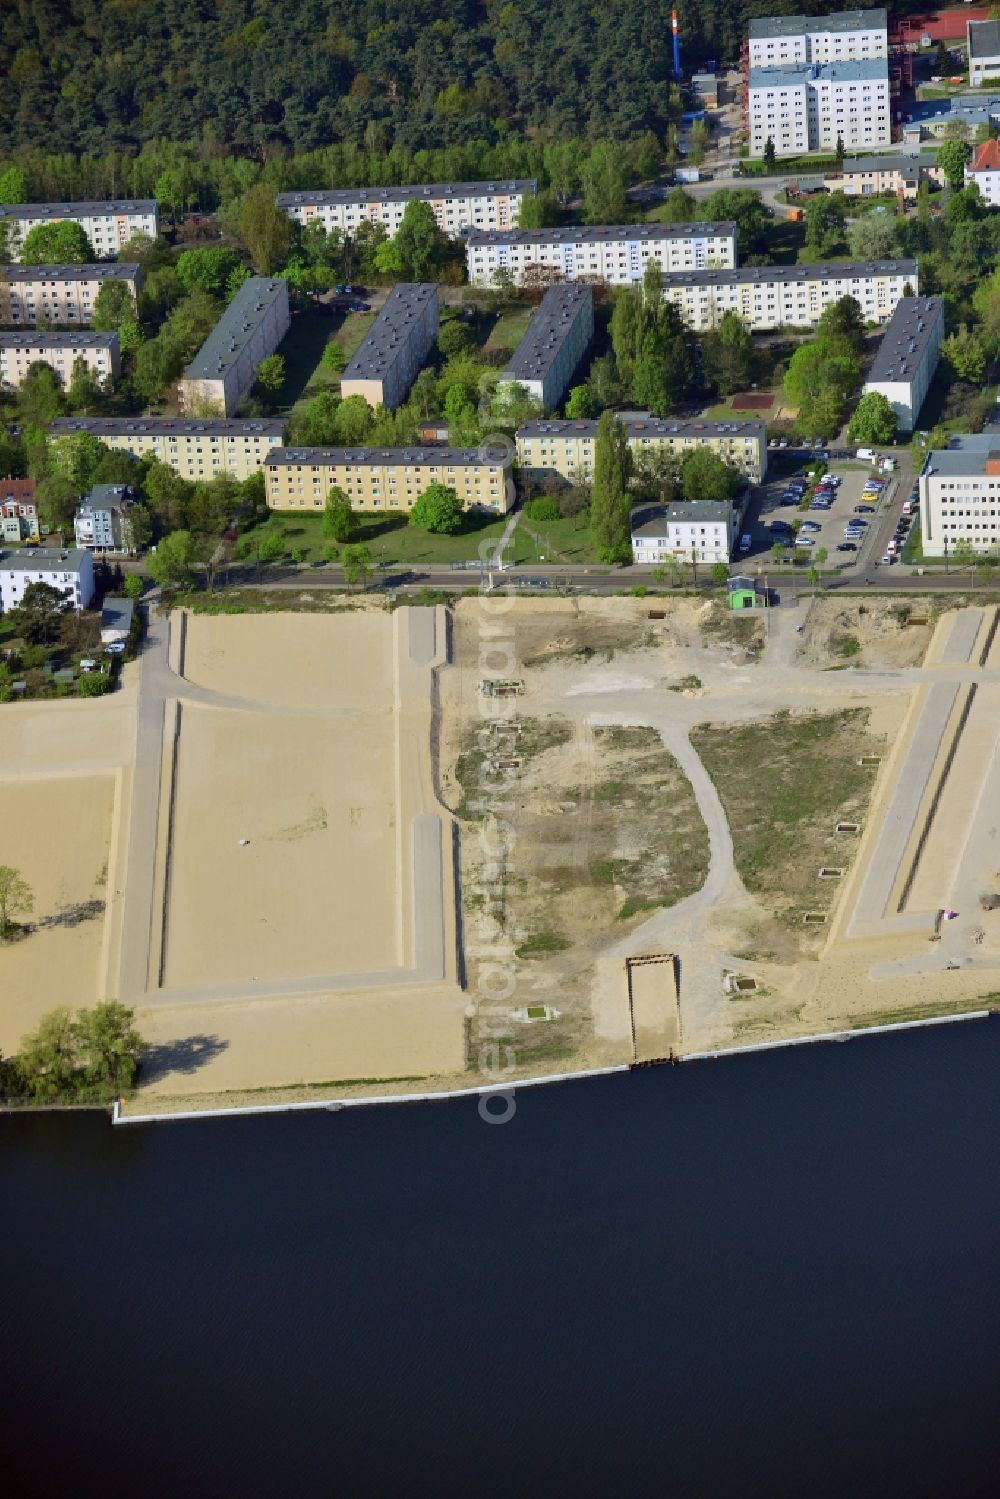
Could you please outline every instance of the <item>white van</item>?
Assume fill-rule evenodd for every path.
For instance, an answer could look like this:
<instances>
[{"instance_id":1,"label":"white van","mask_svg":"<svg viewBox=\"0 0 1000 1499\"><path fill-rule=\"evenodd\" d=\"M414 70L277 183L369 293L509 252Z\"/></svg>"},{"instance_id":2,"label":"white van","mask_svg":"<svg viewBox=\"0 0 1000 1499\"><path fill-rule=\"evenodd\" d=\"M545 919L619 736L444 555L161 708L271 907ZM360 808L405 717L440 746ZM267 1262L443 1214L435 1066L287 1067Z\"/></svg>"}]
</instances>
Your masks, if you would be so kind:
<instances>
[{"instance_id":1,"label":"white van","mask_svg":"<svg viewBox=\"0 0 1000 1499\"><path fill-rule=\"evenodd\" d=\"M858 447L856 454L858 460L865 461L874 462L876 455L873 449L865 447Z\"/></svg>"}]
</instances>

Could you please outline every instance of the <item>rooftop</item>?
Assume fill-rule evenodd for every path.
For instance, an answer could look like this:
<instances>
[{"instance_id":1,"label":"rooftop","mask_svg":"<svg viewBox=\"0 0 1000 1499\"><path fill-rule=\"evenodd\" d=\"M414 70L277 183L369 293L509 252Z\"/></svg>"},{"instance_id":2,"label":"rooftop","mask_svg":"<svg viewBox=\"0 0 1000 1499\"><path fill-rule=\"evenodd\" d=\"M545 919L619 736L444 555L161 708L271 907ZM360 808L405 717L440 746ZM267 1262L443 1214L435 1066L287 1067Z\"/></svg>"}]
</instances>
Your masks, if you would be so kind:
<instances>
[{"instance_id":1,"label":"rooftop","mask_svg":"<svg viewBox=\"0 0 1000 1499\"><path fill-rule=\"evenodd\" d=\"M588 317L592 327L593 313L593 292L590 286L577 283L566 283L549 287L533 316L525 334L500 377L502 381L542 380L558 358L564 343L581 316Z\"/></svg>"},{"instance_id":2,"label":"rooftop","mask_svg":"<svg viewBox=\"0 0 1000 1499\"><path fill-rule=\"evenodd\" d=\"M932 152L920 152L913 154L901 153L894 155L849 158L844 161L843 174L883 172L898 170L902 173L916 173L918 169L934 167L938 164L936 154Z\"/></svg>"},{"instance_id":3,"label":"rooftop","mask_svg":"<svg viewBox=\"0 0 1000 1499\"><path fill-rule=\"evenodd\" d=\"M920 125L939 120L959 119L968 126L975 126L1000 117L1000 94L984 92L956 95L941 99L911 102L908 107L913 119L903 129L913 129Z\"/></svg>"},{"instance_id":4,"label":"rooftop","mask_svg":"<svg viewBox=\"0 0 1000 1499\"><path fill-rule=\"evenodd\" d=\"M103 602L101 620L102 629L114 628L127 632L131 629L135 606L132 599L119 596L106 596Z\"/></svg>"},{"instance_id":5,"label":"rooftop","mask_svg":"<svg viewBox=\"0 0 1000 1499\"><path fill-rule=\"evenodd\" d=\"M82 504L93 509L117 509L131 504L132 496L129 487L123 484L102 483L92 486L83 499Z\"/></svg>"},{"instance_id":6,"label":"rooftop","mask_svg":"<svg viewBox=\"0 0 1000 1499\"><path fill-rule=\"evenodd\" d=\"M251 277L243 283L202 346L184 372L183 379L216 379L224 374L235 364L247 345L278 303L283 302L287 307L288 281L278 278Z\"/></svg>"},{"instance_id":7,"label":"rooftop","mask_svg":"<svg viewBox=\"0 0 1000 1499\"><path fill-rule=\"evenodd\" d=\"M749 89L788 88L811 82L841 83L888 80L888 58L876 58L838 61L824 64L803 63L753 67L749 70Z\"/></svg>"},{"instance_id":8,"label":"rooftop","mask_svg":"<svg viewBox=\"0 0 1000 1499\"><path fill-rule=\"evenodd\" d=\"M390 292L378 317L342 373L341 381L382 378L402 352L428 304L437 305L437 286L433 283L397 283Z\"/></svg>"},{"instance_id":9,"label":"rooftop","mask_svg":"<svg viewBox=\"0 0 1000 1499\"><path fill-rule=\"evenodd\" d=\"M88 264L37 265L7 264L0 268L4 277L9 281L61 281L119 280L138 281L140 274L139 264L112 262Z\"/></svg>"},{"instance_id":10,"label":"rooftop","mask_svg":"<svg viewBox=\"0 0 1000 1499\"><path fill-rule=\"evenodd\" d=\"M43 203L4 205L0 206L0 218L37 219L50 219L59 220L73 218L118 214L151 215L156 213L157 206L155 200L131 200L124 200Z\"/></svg>"},{"instance_id":11,"label":"rooftop","mask_svg":"<svg viewBox=\"0 0 1000 1499\"><path fill-rule=\"evenodd\" d=\"M669 436L688 437L731 437L764 439L766 423L759 419L725 421L706 419L655 418L650 416L630 416L622 419L629 437L637 439ZM527 422L516 430L518 439L535 437L592 438L597 434L598 420L551 419Z\"/></svg>"},{"instance_id":12,"label":"rooftop","mask_svg":"<svg viewBox=\"0 0 1000 1499\"><path fill-rule=\"evenodd\" d=\"M981 171L995 171L1000 170L1000 142L994 139L990 139L981 143L975 148L973 155L966 168L967 172L971 174Z\"/></svg>"},{"instance_id":13,"label":"rooftop","mask_svg":"<svg viewBox=\"0 0 1000 1499\"><path fill-rule=\"evenodd\" d=\"M728 524L732 517L734 508L728 501L683 501L642 513L646 517L631 529L631 538L644 537L654 538L667 536L669 525L673 522Z\"/></svg>"},{"instance_id":14,"label":"rooftop","mask_svg":"<svg viewBox=\"0 0 1000 1499\"><path fill-rule=\"evenodd\" d=\"M37 332L26 330L0 333L0 348L75 348L110 347L117 344L118 336L117 332L83 332L79 331L51 332Z\"/></svg>"},{"instance_id":15,"label":"rooftop","mask_svg":"<svg viewBox=\"0 0 1000 1499\"><path fill-rule=\"evenodd\" d=\"M31 571L78 572L84 564L84 559L89 560L89 553L83 548L65 549L33 547L0 551L0 571Z\"/></svg>"},{"instance_id":16,"label":"rooftop","mask_svg":"<svg viewBox=\"0 0 1000 1499\"><path fill-rule=\"evenodd\" d=\"M285 421L275 418L230 419L214 418L175 418L143 416L139 417L64 417L55 419L47 429L56 437L79 432L88 432L96 436L217 436L240 437L273 436L284 437Z\"/></svg>"},{"instance_id":17,"label":"rooftop","mask_svg":"<svg viewBox=\"0 0 1000 1499\"><path fill-rule=\"evenodd\" d=\"M749 36L752 41L829 32L847 32L859 30L887 30L887 10L882 9L857 10L822 16L780 16L751 20L749 24Z\"/></svg>"},{"instance_id":18,"label":"rooftop","mask_svg":"<svg viewBox=\"0 0 1000 1499\"><path fill-rule=\"evenodd\" d=\"M967 33L970 58L995 58L1000 56L1000 21L994 20L970 21L967 25Z\"/></svg>"},{"instance_id":19,"label":"rooftop","mask_svg":"<svg viewBox=\"0 0 1000 1499\"><path fill-rule=\"evenodd\" d=\"M916 259L900 259L878 262L835 261L803 265L755 267L668 272L661 274L664 287L676 285L699 285L766 284L778 282L807 282L819 280L865 280L877 275L916 276L918 268Z\"/></svg>"},{"instance_id":20,"label":"rooftop","mask_svg":"<svg viewBox=\"0 0 1000 1499\"><path fill-rule=\"evenodd\" d=\"M506 448L459 448L433 446L400 448L331 448L317 447L272 449L263 463L265 468L296 465L334 467L355 465L416 466L454 466L509 465L512 457Z\"/></svg>"},{"instance_id":21,"label":"rooftop","mask_svg":"<svg viewBox=\"0 0 1000 1499\"><path fill-rule=\"evenodd\" d=\"M473 230L466 241L469 246L544 243L569 244L594 243L624 240L631 242L726 236L735 238L736 232L735 222L661 223L603 226L570 226L566 227L516 230Z\"/></svg>"},{"instance_id":22,"label":"rooftop","mask_svg":"<svg viewBox=\"0 0 1000 1499\"><path fill-rule=\"evenodd\" d=\"M407 201L418 198L430 201L491 195L521 195L535 192L538 186L535 179L492 180L445 184L423 184L381 187L374 186L331 190L309 190L277 194L276 200L277 207L288 208L304 205L345 204L366 203L382 201Z\"/></svg>"},{"instance_id":23,"label":"rooftop","mask_svg":"<svg viewBox=\"0 0 1000 1499\"><path fill-rule=\"evenodd\" d=\"M866 379L867 384L875 382L911 382L915 377L920 363L929 344L939 335L944 315L943 299L938 296L902 297L897 304Z\"/></svg>"},{"instance_id":24,"label":"rooftop","mask_svg":"<svg viewBox=\"0 0 1000 1499\"><path fill-rule=\"evenodd\" d=\"M951 436L947 449L928 452L922 472L928 475L951 477L977 477L986 475L992 462L994 473L1000 474L1000 431L984 432L977 434L960 434Z\"/></svg>"}]
</instances>

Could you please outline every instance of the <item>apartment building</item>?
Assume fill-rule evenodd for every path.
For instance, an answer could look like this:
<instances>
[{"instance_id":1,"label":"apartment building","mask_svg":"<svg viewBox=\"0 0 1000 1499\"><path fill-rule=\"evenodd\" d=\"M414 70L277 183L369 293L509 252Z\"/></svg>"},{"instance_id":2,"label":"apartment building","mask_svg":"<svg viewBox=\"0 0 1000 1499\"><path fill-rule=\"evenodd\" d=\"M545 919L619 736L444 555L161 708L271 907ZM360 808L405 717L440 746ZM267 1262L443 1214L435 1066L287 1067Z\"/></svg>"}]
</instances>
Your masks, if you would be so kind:
<instances>
[{"instance_id":1,"label":"apartment building","mask_svg":"<svg viewBox=\"0 0 1000 1499\"><path fill-rule=\"evenodd\" d=\"M24 332L0 334L0 388L6 391L17 390L33 363L43 362L53 369L65 388L69 386L77 360L81 359L93 375L105 386L120 375L119 337L116 332Z\"/></svg>"},{"instance_id":2,"label":"apartment building","mask_svg":"<svg viewBox=\"0 0 1000 1499\"><path fill-rule=\"evenodd\" d=\"M725 312L734 310L752 333L787 327L813 327L826 307L846 295L858 301L865 322L872 324L888 323L901 296L919 293L917 260L905 259L882 262L832 261L819 264L666 274L662 277L664 296L673 301L690 327L698 332L715 327Z\"/></svg>"},{"instance_id":3,"label":"apartment building","mask_svg":"<svg viewBox=\"0 0 1000 1499\"><path fill-rule=\"evenodd\" d=\"M20 603L29 584L35 582L45 583L67 596L76 610L86 608L94 594L93 562L89 552L78 548L71 550L34 547L20 550L0 550L0 608L5 613Z\"/></svg>"},{"instance_id":4,"label":"apartment building","mask_svg":"<svg viewBox=\"0 0 1000 1499\"><path fill-rule=\"evenodd\" d=\"M137 458L150 456L171 467L185 479L198 481L224 473L242 481L260 470L269 451L284 441L285 423L279 419L198 419L143 416L134 418L84 417L59 417L47 428L51 440L69 437L81 432L89 433L113 449L130 452Z\"/></svg>"},{"instance_id":5,"label":"apartment building","mask_svg":"<svg viewBox=\"0 0 1000 1499\"><path fill-rule=\"evenodd\" d=\"M509 229L517 225L523 199L537 192L537 182L533 179L458 183L293 192L278 194L275 204L301 226L318 221L328 232L337 228L345 234L353 234L364 222L382 224L390 238L396 234L408 204L415 200L426 202L431 206L440 230L452 237L458 237L473 229Z\"/></svg>"},{"instance_id":6,"label":"apartment building","mask_svg":"<svg viewBox=\"0 0 1000 1499\"><path fill-rule=\"evenodd\" d=\"M826 16L781 16L751 20L749 24L748 57L751 68L806 63L828 63L888 57L887 10L882 8L837 13Z\"/></svg>"},{"instance_id":7,"label":"apartment building","mask_svg":"<svg viewBox=\"0 0 1000 1499\"><path fill-rule=\"evenodd\" d=\"M396 408L403 403L414 380L426 361L437 336L439 319L437 286L433 283L398 283L392 288L379 315L341 376L341 396L361 395L372 407Z\"/></svg>"},{"instance_id":8,"label":"apartment building","mask_svg":"<svg viewBox=\"0 0 1000 1499\"><path fill-rule=\"evenodd\" d=\"M90 323L100 287L109 281L120 281L127 285L133 297L137 298L140 279L139 264L116 263L105 264L30 266L12 265L0 266L0 325L34 325L41 322L51 325L86 325Z\"/></svg>"},{"instance_id":9,"label":"apartment building","mask_svg":"<svg viewBox=\"0 0 1000 1499\"><path fill-rule=\"evenodd\" d=\"M966 22L969 69L969 83L972 88L1000 80L1000 22L993 20Z\"/></svg>"},{"instance_id":10,"label":"apartment building","mask_svg":"<svg viewBox=\"0 0 1000 1499\"><path fill-rule=\"evenodd\" d=\"M968 543L977 552L997 552L1000 547L1000 432L985 432L978 434L952 436L947 449L928 452L918 482L920 500L921 546L925 555L938 557L950 555L958 542Z\"/></svg>"},{"instance_id":11,"label":"apartment building","mask_svg":"<svg viewBox=\"0 0 1000 1499\"><path fill-rule=\"evenodd\" d=\"M36 498L36 481L32 479L16 479L7 477L0 479L0 541L8 543L19 543L38 539L40 531Z\"/></svg>"},{"instance_id":12,"label":"apartment building","mask_svg":"<svg viewBox=\"0 0 1000 1499\"><path fill-rule=\"evenodd\" d=\"M130 512L133 501L132 492L125 485L97 484L91 489L78 506L74 516L74 529L76 545L93 553L124 553L134 551Z\"/></svg>"},{"instance_id":13,"label":"apartment building","mask_svg":"<svg viewBox=\"0 0 1000 1499\"><path fill-rule=\"evenodd\" d=\"M761 483L767 471L767 444L765 423L760 420L716 421L698 418L688 420L637 416L624 418L623 425L634 458L640 465L645 453L666 452L681 458L686 451L706 446L755 485ZM532 421L516 430L517 463L522 474L530 483L556 478L568 483L589 484L593 476L594 450L598 424L596 420L565 420Z\"/></svg>"},{"instance_id":14,"label":"apartment building","mask_svg":"<svg viewBox=\"0 0 1000 1499\"><path fill-rule=\"evenodd\" d=\"M0 205L0 225L8 225L8 253L12 261L18 261L24 240L31 230L42 224L64 221L76 222L84 231L99 259L117 256L132 236L140 233L156 238L159 228L157 204L151 200L112 200L103 202L94 202Z\"/></svg>"},{"instance_id":15,"label":"apartment building","mask_svg":"<svg viewBox=\"0 0 1000 1499\"><path fill-rule=\"evenodd\" d=\"M631 530L633 560L637 566L658 566L669 560L710 564L729 562L737 532L739 511L727 501L681 501L675 504L634 512Z\"/></svg>"},{"instance_id":16,"label":"apartment building","mask_svg":"<svg viewBox=\"0 0 1000 1499\"><path fill-rule=\"evenodd\" d=\"M505 448L462 448L437 447L404 449L280 448L270 452L264 466L267 504L275 510L322 510L331 488L337 486L346 493L353 508L361 511L408 510L431 484L441 484L454 490L465 508L506 514L513 501L513 486L510 480L511 456Z\"/></svg>"},{"instance_id":17,"label":"apartment building","mask_svg":"<svg viewBox=\"0 0 1000 1499\"><path fill-rule=\"evenodd\" d=\"M261 361L277 349L290 325L288 282L280 278L251 277L241 286L179 382L180 399L185 411L196 415L231 416L253 384Z\"/></svg>"},{"instance_id":18,"label":"apartment building","mask_svg":"<svg viewBox=\"0 0 1000 1499\"><path fill-rule=\"evenodd\" d=\"M496 231L473 232L467 240L467 271L471 285L494 287L497 271L508 271L516 284L523 284L527 272L538 268L562 281L582 280L620 285L640 283L648 260L656 259L663 271L693 269L710 266L731 267L736 265L736 225L730 222L677 224L640 224L624 226L581 226L524 230L511 233Z\"/></svg>"},{"instance_id":19,"label":"apartment building","mask_svg":"<svg viewBox=\"0 0 1000 1499\"><path fill-rule=\"evenodd\" d=\"M903 143L915 146L924 140L945 139L958 133L959 138L972 140L980 127L994 128L1000 124L1000 93L984 92L956 95L941 99L910 102L905 122L900 127Z\"/></svg>"},{"instance_id":20,"label":"apartment building","mask_svg":"<svg viewBox=\"0 0 1000 1499\"><path fill-rule=\"evenodd\" d=\"M975 185L985 203L992 207L1000 206L1000 143L995 139L989 139L976 146L970 161L965 165L965 185Z\"/></svg>"},{"instance_id":21,"label":"apartment building","mask_svg":"<svg viewBox=\"0 0 1000 1499\"><path fill-rule=\"evenodd\" d=\"M589 285L564 283L548 288L512 358L500 375L498 387L508 383L519 383L546 410L554 410L561 400L592 339L594 330L593 291Z\"/></svg>"},{"instance_id":22,"label":"apartment building","mask_svg":"<svg viewBox=\"0 0 1000 1499\"><path fill-rule=\"evenodd\" d=\"M907 202L916 201L920 184L926 182L937 188L943 188L946 178L933 152L913 155L874 156L845 161L842 173L834 173L824 178L824 185L830 192L839 191L850 197L893 193Z\"/></svg>"},{"instance_id":23,"label":"apartment building","mask_svg":"<svg viewBox=\"0 0 1000 1499\"><path fill-rule=\"evenodd\" d=\"M888 62L883 58L819 64L804 63L750 70L747 95L750 157L763 157L769 139L778 157L800 155L810 151L835 150L839 138L846 149L869 148L891 144L891 110Z\"/></svg>"},{"instance_id":24,"label":"apartment building","mask_svg":"<svg viewBox=\"0 0 1000 1499\"><path fill-rule=\"evenodd\" d=\"M919 413L939 361L941 344L944 334L944 303L940 296L913 296L900 299L889 323L864 386L865 393L878 392L884 395L897 415L899 431L910 432L916 425Z\"/></svg>"}]
</instances>

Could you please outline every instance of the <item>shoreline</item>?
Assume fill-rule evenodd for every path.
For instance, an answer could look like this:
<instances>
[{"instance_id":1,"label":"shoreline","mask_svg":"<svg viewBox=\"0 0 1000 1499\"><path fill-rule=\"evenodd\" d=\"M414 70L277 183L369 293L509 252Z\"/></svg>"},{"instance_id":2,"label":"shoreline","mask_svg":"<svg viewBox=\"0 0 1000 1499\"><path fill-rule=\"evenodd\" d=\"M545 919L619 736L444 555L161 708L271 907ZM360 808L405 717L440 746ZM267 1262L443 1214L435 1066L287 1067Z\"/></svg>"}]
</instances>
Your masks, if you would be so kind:
<instances>
[{"instance_id":1,"label":"shoreline","mask_svg":"<svg viewBox=\"0 0 1000 1499\"><path fill-rule=\"evenodd\" d=\"M110 1123L115 1127L185 1121L317 1111L336 1112L351 1108L439 1102L462 1098L512 1097L521 1089L590 1080L594 1078L695 1062L715 1062L750 1054L818 1044L840 1044L857 1039L996 1017L1000 1011L990 1008L787 1038L667 1057L641 1063L625 1063L525 1078L499 1083L408 1093L318 1099L163 1111L150 1114L125 1114L117 1100L110 1107ZM485 1122L502 1123L506 1120L481 1109ZM65 1112L65 1108L49 1110L10 1110L6 1112Z\"/></svg>"}]
</instances>

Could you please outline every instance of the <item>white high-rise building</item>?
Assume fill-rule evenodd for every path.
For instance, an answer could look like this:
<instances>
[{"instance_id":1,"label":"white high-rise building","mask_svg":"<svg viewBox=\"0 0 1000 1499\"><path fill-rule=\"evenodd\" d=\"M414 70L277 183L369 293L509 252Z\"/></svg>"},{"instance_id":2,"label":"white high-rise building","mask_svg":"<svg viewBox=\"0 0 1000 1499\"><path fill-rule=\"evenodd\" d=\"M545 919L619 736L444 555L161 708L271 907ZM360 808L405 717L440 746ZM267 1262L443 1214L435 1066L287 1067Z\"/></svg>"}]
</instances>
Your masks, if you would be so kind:
<instances>
[{"instance_id":1,"label":"white high-rise building","mask_svg":"<svg viewBox=\"0 0 1000 1499\"><path fill-rule=\"evenodd\" d=\"M751 68L803 63L826 63L888 57L887 10L881 9L851 11L823 16L781 16L751 20L749 24L749 63Z\"/></svg>"},{"instance_id":2,"label":"white high-rise building","mask_svg":"<svg viewBox=\"0 0 1000 1499\"><path fill-rule=\"evenodd\" d=\"M467 240L467 269L471 285L494 287L497 271L506 270L517 285L529 281L533 270L559 281L581 280L621 285L641 283L647 262L657 260L662 271L736 266L736 226L732 221L548 228L511 232L489 231L472 233Z\"/></svg>"},{"instance_id":3,"label":"white high-rise building","mask_svg":"<svg viewBox=\"0 0 1000 1499\"><path fill-rule=\"evenodd\" d=\"M891 112L888 61L884 58L823 64L801 63L750 69L748 95L750 156L763 157L770 139L778 158L836 149L838 138L847 150L885 146L891 143Z\"/></svg>"}]
</instances>

